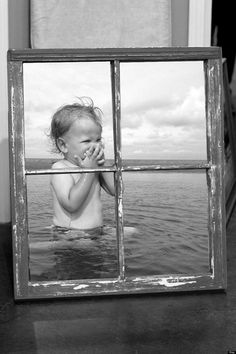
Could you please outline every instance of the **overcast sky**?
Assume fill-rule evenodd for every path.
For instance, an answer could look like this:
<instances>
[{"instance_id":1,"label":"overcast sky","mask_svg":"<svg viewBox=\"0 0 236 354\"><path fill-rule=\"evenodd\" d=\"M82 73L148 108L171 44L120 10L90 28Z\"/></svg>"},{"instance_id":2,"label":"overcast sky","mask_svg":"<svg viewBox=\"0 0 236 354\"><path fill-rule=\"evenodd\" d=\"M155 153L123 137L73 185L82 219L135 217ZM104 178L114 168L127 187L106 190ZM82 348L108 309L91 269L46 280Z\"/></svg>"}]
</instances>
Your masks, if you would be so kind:
<instances>
[{"instance_id":1,"label":"overcast sky","mask_svg":"<svg viewBox=\"0 0 236 354\"><path fill-rule=\"evenodd\" d=\"M160 63L121 63L121 70L122 154L124 158L143 159L206 159L204 78L202 62L162 62ZM113 140L110 71L110 63L96 63L24 63L24 86L26 157L52 157L49 138L47 136L52 115L56 109L64 104L76 102L76 97L87 96L92 98L96 106L100 107L104 113L103 130L107 158L113 158Z\"/></svg>"}]
</instances>

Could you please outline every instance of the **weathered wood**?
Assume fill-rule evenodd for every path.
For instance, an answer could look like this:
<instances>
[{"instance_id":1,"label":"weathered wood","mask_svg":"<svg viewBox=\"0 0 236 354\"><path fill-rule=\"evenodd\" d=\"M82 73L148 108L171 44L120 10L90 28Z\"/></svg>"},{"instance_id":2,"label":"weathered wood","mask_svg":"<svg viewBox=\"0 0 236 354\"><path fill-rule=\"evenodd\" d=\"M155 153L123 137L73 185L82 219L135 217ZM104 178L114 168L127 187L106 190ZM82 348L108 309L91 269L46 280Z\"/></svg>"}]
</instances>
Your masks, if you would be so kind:
<instances>
[{"instance_id":1,"label":"weathered wood","mask_svg":"<svg viewBox=\"0 0 236 354\"><path fill-rule=\"evenodd\" d=\"M157 171L155 172L162 171L178 171L205 170L210 168L211 167L209 163L200 163L202 164L196 163L197 164L192 163L194 164L175 165L169 164L171 165L150 165L130 166L126 166L122 167L122 171L126 172L127 171L140 171L138 172L147 171Z\"/></svg>"},{"instance_id":2,"label":"weathered wood","mask_svg":"<svg viewBox=\"0 0 236 354\"><path fill-rule=\"evenodd\" d=\"M106 61L117 60L121 62L130 61L170 61L201 60L213 58L218 58L220 55L220 48L216 47L208 47L210 48L202 47L159 47L157 48L108 48L86 49L39 49L9 50L8 55L9 60L15 60L26 62L42 62L61 61L59 62L67 61L71 62L76 61Z\"/></svg>"},{"instance_id":3,"label":"weathered wood","mask_svg":"<svg viewBox=\"0 0 236 354\"><path fill-rule=\"evenodd\" d=\"M183 170L181 171L188 170L205 170L210 168L210 163L195 163L197 164L181 165L171 165L173 164L162 166L164 165L144 165L134 166L136 165L128 166L121 166L120 168L122 172L131 171L160 171ZM74 173L72 174L81 173L106 172L114 172L117 170L116 166L107 166L105 167L99 167L95 169L88 169L82 168L76 169L72 168L62 169L43 169L33 170L27 169L25 172L26 175L39 175L62 174L67 174Z\"/></svg>"},{"instance_id":4,"label":"weathered wood","mask_svg":"<svg viewBox=\"0 0 236 354\"><path fill-rule=\"evenodd\" d=\"M28 299L64 297L93 296L102 295L111 295L148 293L165 292L195 291L198 290L204 291L205 290L225 290L220 281L216 282L212 275L206 274L190 274L188 275L177 275L140 277L120 279L95 280L54 282L35 282L29 283L29 290ZM21 300L24 299L23 297L17 299Z\"/></svg>"},{"instance_id":5,"label":"weathered wood","mask_svg":"<svg viewBox=\"0 0 236 354\"><path fill-rule=\"evenodd\" d=\"M224 148L223 133L222 87L222 64L220 59L209 59L209 60L206 66L206 92L207 90L206 101L207 129L207 149L209 162L212 166L208 172L209 190L209 236L210 258L210 263L213 277L218 281L222 282L226 288L226 254L225 233L226 233L224 189L224 183L223 168L224 164L223 153Z\"/></svg>"},{"instance_id":6,"label":"weathered wood","mask_svg":"<svg viewBox=\"0 0 236 354\"><path fill-rule=\"evenodd\" d=\"M14 288L15 296L26 296L28 289L28 249L27 226L27 210L26 187L26 182L24 164L24 108L23 104L24 100L23 93L23 75L22 64L19 62L10 62L8 66L9 88L9 137L10 147L9 151L10 163L11 192L12 226L13 248L14 272Z\"/></svg>"},{"instance_id":7,"label":"weathered wood","mask_svg":"<svg viewBox=\"0 0 236 354\"><path fill-rule=\"evenodd\" d=\"M224 122L226 126L224 130L224 136L228 135L228 142L230 150L231 155L229 161L225 161L225 175L228 173L231 177L225 179L225 188L226 210L226 222L228 222L236 202L236 129L235 120L233 116L232 109L233 105L232 104L231 95L228 77L227 61L225 60L223 63L223 98L224 118Z\"/></svg>"},{"instance_id":8,"label":"weathered wood","mask_svg":"<svg viewBox=\"0 0 236 354\"><path fill-rule=\"evenodd\" d=\"M118 249L119 277L120 279L124 279L125 275L124 245L124 232L123 209L123 192L122 169L121 142L121 117L120 86L120 64L118 61L114 61L111 65L112 98L113 118L113 130L114 142L115 162L116 167L115 180L115 187L116 191L115 195L116 207L116 217Z\"/></svg>"},{"instance_id":9,"label":"weathered wood","mask_svg":"<svg viewBox=\"0 0 236 354\"><path fill-rule=\"evenodd\" d=\"M33 170L29 169L25 170L25 174L28 175L42 175L61 174L68 174L85 173L104 172L114 172L116 171L116 167L114 166L109 166L111 167L105 166L107 167L100 167L92 169L80 168L69 168L63 169L65 168L55 169L41 169Z\"/></svg>"},{"instance_id":10,"label":"weathered wood","mask_svg":"<svg viewBox=\"0 0 236 354\"><path fill-rule=\"evenodd\" d=\"M158 292L224 289L226 285L225 215L224 208L223 151L222 86L222 76L221 53L220 48L177 48L89 49L12 50L8 51L9 73L9 105L10 109L9 122L9 132L11 172L12 214L13 236L14 272L15 299L66 297L93 295ZM115 176L116 192L116 213L119 271L119 277L114 279L62 281L36 282L29 282L28 270L28 231L27 214L26 175L40 175L66 173L82 173L95 171L113 172ZM55 62L93 61L109 61L111 66L113 121L115 164L95 169L59 169L53 170L47 169L37 170L29 169L25 170L24 131L23 63L32 62ZM123 185L122 176L124 171L129 173L147 171L159 172L166 171L180 171L183 170L206 170L208 188L209 238L209 270L206 274L170 275L126 278L125 273L123 207ZM120 62L151 61L188 61L191 60L204 61L205 79L207 154L207 161L203 163L194 163L187 165L154 165L124 166L122 158L121 129Z\"/></svg>"}]
</instances>

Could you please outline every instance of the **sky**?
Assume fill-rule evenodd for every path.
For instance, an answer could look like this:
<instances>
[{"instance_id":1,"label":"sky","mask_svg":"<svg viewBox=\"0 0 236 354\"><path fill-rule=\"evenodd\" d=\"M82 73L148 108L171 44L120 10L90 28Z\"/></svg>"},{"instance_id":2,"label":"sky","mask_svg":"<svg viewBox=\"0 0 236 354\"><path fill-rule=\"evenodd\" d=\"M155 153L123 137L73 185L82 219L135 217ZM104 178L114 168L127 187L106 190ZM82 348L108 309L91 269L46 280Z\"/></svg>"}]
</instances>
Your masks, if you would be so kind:
<instances>
[{"instance_id":1,"label":"sky","mask_svg":"<svg viewBox=\"0 0 236 354\"><path fill-rule=\"evenodd\" d=\"M161 62L121 63L121 126L122 154L123 158L138 159L206 159L205 92L204 87L203 62ZM105 62L80 63L25 63L23 68L24 76L25 141L26 157L40 158L52 157L52 149L48 135L52 115L62 105L76 102L77 97L87 96L92 98L95 105L103 110L103 134L106 157L110 159L114 157L110 64Z\"/></svg>"}]
</instances>

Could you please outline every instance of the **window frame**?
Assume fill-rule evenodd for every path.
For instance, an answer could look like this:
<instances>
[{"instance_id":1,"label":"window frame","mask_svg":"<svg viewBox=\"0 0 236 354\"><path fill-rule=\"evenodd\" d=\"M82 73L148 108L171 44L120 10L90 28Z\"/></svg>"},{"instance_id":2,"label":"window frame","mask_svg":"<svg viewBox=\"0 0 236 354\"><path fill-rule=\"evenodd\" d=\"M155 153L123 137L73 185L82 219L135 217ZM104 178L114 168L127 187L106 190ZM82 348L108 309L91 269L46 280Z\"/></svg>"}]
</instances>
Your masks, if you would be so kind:
<instances>
[{"instance_id":1,"label":"window frame","mask_svg":"<svg viewBox=\"0 0 236 354\"><path fill-rule=\"evenodd\" d=\"M217 47L201 48L178 48L169 48L77 49L42 49L8 50L9 113L9 133L10 155L12 229L14 284L15 300L63 297L140 293L151 293L202 290L221 290L226 289L225 205L224 194L223 153L222 85L222 62L221 49ZM30 62L85 62L103 61L110 62L111 67L114 147L115 157L114 165L99 168L95 171L112 171L115 175L116 187L116 211L119 277L110 279L89 279L33 282L29 281L28 252L28 229L26 175L79 172L77 170L26 170L25 165L24 136L24 102L23 79L23 64ZM126 277L125 272L123 218L123 199L122 176L123 172L141 171L182 170L189 170L200 169L205 170L207 175L209 201L208 205L209 215L209 273L203 274L178 274ZM174 165L164 166L160 165L144 166L123 166L121 152L121 121L120 98L120 62L148 62L150 61L204 61L206 113L207 162L199 165L179 166ZM95 170L82 169L80 172L94 172Z\"/></svg>"},{"instance_id":2,"label":"window frame","mask_svg":"<svg viewBox=\"0 0 236 354\"><path fill-rule=\"evenodd\" d=\"M236 201L236 140L235 123L232 110L233 104L232 102L230 88L228 78L227 60L224 57L223 62L223 98L224 120L224 139L225 161L224 175L225 177L225 191L226 213L226 225L229 221ZM226 156L229 151L230 155L228 160Z\"/></svg>"}]
</instances>

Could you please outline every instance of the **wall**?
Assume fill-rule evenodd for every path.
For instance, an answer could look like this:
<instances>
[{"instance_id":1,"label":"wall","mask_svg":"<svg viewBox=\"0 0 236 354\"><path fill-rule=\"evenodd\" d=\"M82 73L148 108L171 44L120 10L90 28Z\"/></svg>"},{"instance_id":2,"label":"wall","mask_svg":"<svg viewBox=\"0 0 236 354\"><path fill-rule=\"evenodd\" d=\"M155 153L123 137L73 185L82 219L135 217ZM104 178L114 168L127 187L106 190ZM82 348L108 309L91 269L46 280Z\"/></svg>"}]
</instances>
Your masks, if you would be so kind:
<instances>
[{"instance_id":1,"label":"wall","mask_svg":"<svg viewBox=\"0 0 236 354\"><path fill-rule=\"evenodd\" d=\"M30 0L8 0L9 14L9 48L26 48L30 46L30 22L29 18L30 8ZM171 2L172 12L171 10L172 20L172 46L184 46L188 45L188 22L189 0L172 0ZM0 0L4 2L8 2L5 0Z\"/></svg>"},{"instance_id":2,"label":"wall","mask_svg":"<svg viewBox=\"0 0 236 354\"><path fill-rule=\"evenodd\" d=\"M10 191L9 182L8 145L8 102L7 79L7 64L6 55L8 48L15 48L20 49L30 47L30 23L29 19L30 7L30 0L0 0L0 30L1 42L0 53L0 90L1 94L0 117L1 121L0 138L0 193L1 197L0 206L0 223L6 223L10 221L10 206L9 195ZM172 0L172 46L185 46L188 42L188 6L189 0Z\"/></svg>"},{"instance_id":3,"label":"wall","mask_svg":"<svg viewBox=\"0 0 236 354\"><path fill-rule=\"evenodd\" d=\"M188 28L189 4L189 0L172 0L171 3L172 28L172 46L188 46Z\"/></svg>"},{"instance_id":4,"label":"wall","mask_svg":"<svg viewBox=\"0 0 236 354\"><path fill-rule=\"evenodd\" d=\"M8 103L7 80L7 61L6 54L8 47L8 5L7 0L3 1L0 1L0 67L0 78L1 76L0 85L1 98L0 111L1 126L0 133L0 197L1 195L0 204L0 222L8 222L10 218L9 207L9 175L8 152L8 142L7 138L8 134Z\"/></svg>"},{"instance_id":5,"label":"wall","mask_svg":"<svg viewBox=\"0 0 236 354\"><path fill-rule=\"evenodd\" d=\"M15 48L20 49L29 47L30 41L30 0L8 0L9 6L9 48Z\"/></svg>"},{"instance_id":6,"label":"wall","mask_svg":"<svg viewBox=\"0 0 236 354\"><path fill-rule=\"evenodd\" d=\"M0 78L1 76L0 85L1 98L0 113L1 124L0 135L0 193L1 197L0 206L0 223L8 223L10 220L10 196L9 198L10 190L9 184L8 139L8 99L7 76L7 50L10 48L24 48L29 47L29 0L1 0L0 4Z\"/></svg>"}]
</instances>

